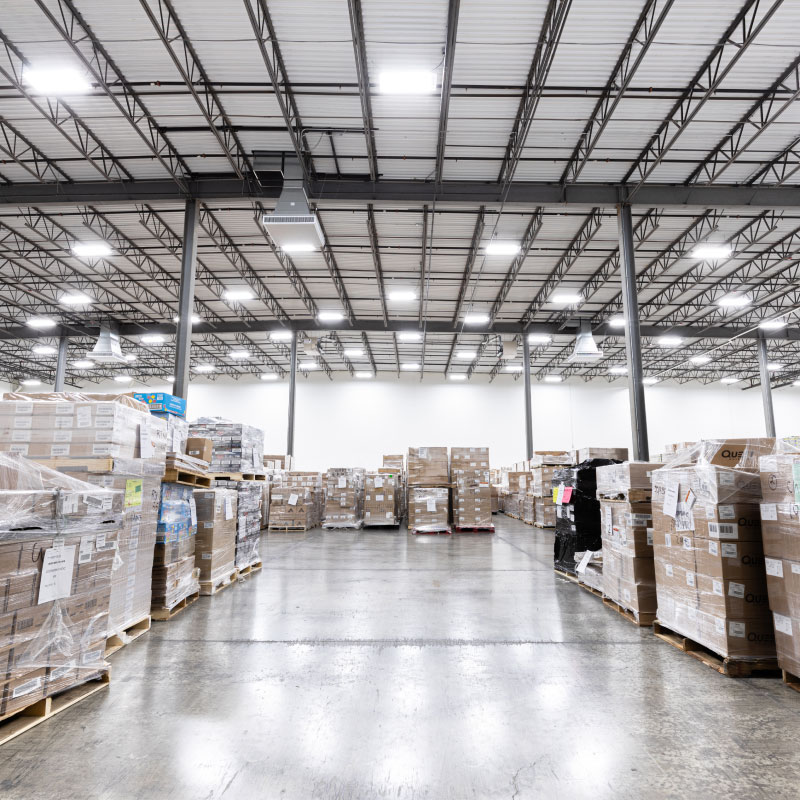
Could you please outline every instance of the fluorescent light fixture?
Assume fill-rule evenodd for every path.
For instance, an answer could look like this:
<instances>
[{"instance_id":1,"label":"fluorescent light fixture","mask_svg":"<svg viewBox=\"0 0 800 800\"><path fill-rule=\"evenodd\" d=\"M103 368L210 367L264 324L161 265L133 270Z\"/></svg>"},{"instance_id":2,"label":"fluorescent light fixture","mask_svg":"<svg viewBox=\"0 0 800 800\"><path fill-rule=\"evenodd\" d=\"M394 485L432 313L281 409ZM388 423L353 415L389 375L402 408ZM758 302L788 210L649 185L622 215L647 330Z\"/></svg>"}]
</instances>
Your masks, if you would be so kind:
<instances>
[{"instance_id":1,"label":"fluorescent light fixture","mask_svg":"<svg viewBox=\"0 0 800 800\"><path fill-rule=\"evenodd\" d=\"M800 387L800 380L799 380L792 382L792 386L796 387Z\"/></svg>"},{"instance_id":2,"label":"fluorescent light fixture","mask_svg":"<svg viewBox=\"0 0 800 800\"><path fill-rule=\"evenodd\" d=\"M541 345L548 344L552 341L552 337L548 335L544 334L530 334L528 337L528 344Z\"/></svg>"},{"instance_id":3,"label":"fluorescent light fixture","mask_svg":"<svg viewBox=\"0 0 800 800\"><path fill-rule=\"evenodd\" d=\"M26 322L27 325L31 327L39 330L52 328L56 326L56 321L49 317L37 316L29 318Z\"/></svg>"},{"instance_id":4,"label":"fluorescent light fixture","mask_svg":"<svg viewBox=\"0 0 800 800\"><path fill-rule=\"evenodd\" d=\"M88 80L77 70L69 67L56 69L50 68L31 68L23 69L23 80L36 91L51 97L70 95L85 94L91 91L92 87Z\"/></svg>"},{"instance_id":5,"label":"fluorescent light fixture","mask_svg":"<svg viewBox=\"0 0 800 800\"><path fill-rule=\"evenodd\" d=\"M84 305L88 305L93 302L93 298L84 293L78 292L70 293L64 295L60 298L60 302L65 305L75 306Z\"/></svg>"},{"instance_id":6,"label":"fluorescent light fixture","mask_svg":"<svg viewBox=\"0 0 800 800\"><path fill-rule=\"evenodd\" d=\"M457 351L455 355L457 359L462 360L471 360L477 358L477 350L473 349L463 349Z\"/></svg>"},{"instance_id":7,"label":"fluorescent light fixture","mask_svg":"<svg viewBox=\"0 0 800 800\"><path fill-rule=\"evenodd\" d=\"M582 294L575 292L563 291L559 291L550 296L549 302L553 304L565 306L570 305L576 305L581 303L583 299Z\"/></svg>"},{"instance_id":8,"label":"fluorescent light fixture","mask_svg":"<svg viewBox=\"0 0 800 800\"><path fill-rule=\"evenodd\" d=\"M401 370L408 371L420 371L420 364L413 362L405 362L401 364Z\"/></svg>"},{"instance_id":9,"label":"fluorescent light fixture","mask_svg":"<svg viewBox=\"0 0 800 800\"><path fill-rule=\"evenodd\" d=\"M621 315L617 315L609 318L608 323L611 327L618 328L625 328L625 317Z\"/></svg>"},{"instance_id":10,"label":"fluorescent light fixture","mask_svg":"<svg viewBox=\"0 0 800 800\"><path fill-rule=\"evenodd\" d=\"M424 70L404 70L400 71L384 71L379 74L378 83L380 94L401 94L405 95L430 94L436 91L437 80L435 72Z\"/></svg>"},{"instance_id":11,"label":"fluorescent light fixture","mask_svg":"<svg viewBox=\"0 0 800 800\"><path fill-rule=\"evenodd\" d=\"M271 341L291 341L294 335L294 331L283 330L281 331L272 331L269 337Z\"/></svg>"},{"instance_id":12,"label":"fluorescent light fixture","mask_svg":"<svg viewBox=\"0 0 800 800\"><path fill-rule=\"evenodd\" d=\"M751 301L750 298L745 295L740 295L733 294L724 296L717 301L718 306L723 307L740 308L749 305Z\"/></svg>"},{"instance_id":13,"label":"fluorescent light fixture","mask_svg":"<svg viewBox=\"0 0 800 800\"><path fill-rule=\"evenodd\" d=\"M137 356L131 353L129 353L124 355L124 360L129 363L133 363L137 360Z\"/></svg>"},{"instance_id":14,"label":"fluorescent light fixture","mask_svg":"<svg viewBox=\"0 0 800 800\"><path fill-rule=\"evenodd\" d=\"M486 245L485 251L487 255L516 255L520 250L520 246L517 242L494 240Z\"/></svg>"},{"instance_id":15,"label":"fluorescent light fixture","mask_svg":"<svg viewBox=\"0 0 800 800\"><path fill-rule=\"evenodd\" d=\"M741 380L740 379L735 377L723 377L720 382L724 384L729 385L737 383Z\"/></svg>"},{"instance_id":16,"label":"fluorescent light fixture","mask_svg":"<svg viewBox=\"0 0 800 800\"><path fill-rule=\"evenodd\" d=\"M90 242L75 243L72 248L74 254L81 258L102 258L110 256L113 252L110 246L105 241Z\"/></svg>"},{"instance_id":17,"label":"fluorescent light fixture","mask_svg":"<svg viewBox=\"0 0 800 800\"><path fill-rule=\"evenodd\" d=\"M175 382L175 377L174 375L170 375L169 376L165 376L161 379L165 382L171 384Z\"/></svg>"},{"instance_id":18,"label":"fluorescent light fixture","mask_svg":"<svg viewBox=\"0 0 800 800\"><path fill-rule=\"evenodd\" d=\"M626 375L628 370L627 367L628 366L621 365L617 366L614 366L609 369L609 373L615 375Z\"/></svg>"},{"instance_id":19,"label":"fluorescent light fixture","mask_svg":"<svg viewBox=\"0 0 800 800\"><path fill-rule=\"evenodd\" d=\"M759 323L759 328L767 330L778 330L786 327L787 323L786 319L780 318L774 318L776 319L765 320Z\"/></svg>"},{"instance_id":20,"label":"fluorescent light fixture","mask_svg":"<svg viewBox=\"0 0 800 800\"><path fill-rule=\"evenodd\" d=\"M454 381L466 381L468 376L464 373L452 373L448 375L448 379Z\"/></svg>"},{"instance_id":21,"label":"fluorescent light fixture","mask_svg":"<svg viewBox=\"0 0 800 800\"><path fill-rule=\"evenodd\" d=\"M159 334L146 334L141 337L141 343L146 344L161 344L165 342L165 337Z\"/></svg>"},{"instance_id":22,"label":"fluorescent light fixture","mask_svg":"<svg viewBox=\"0 0 800 800\"><path fill-rule=\"evenodd\" d=\"M201 319L199 315L193 314L192 314L191 318L191 322L192 324L196 324L201 322ZM180 320L179 316L175 316L172 320L177 324Z\"/></svg>"},{"instance_id":23,"label":"fluorescent light fixture","mask_svg":"<svg viewBox=\"0 0 800 800\"><path fill-rule=\"evenodd\" d=\"M489 323L489 315L481 312L474 312L465 314L463 321L465 325L484 325Z\"/></svg>"},{"instance_id":24,"label":"fluorescent light fixture","mask_svg":"<svg viewBox=\"0 0 800 800\"><path fill-rule=\"evenodd\" d=\"M131 375L121 374L114 377L114 381L120 383L130 383L132 379Z\"/></svg>"},{"instance_id":25,"label":"fluorescent light fixture","mask_svg":"<svg viewBox=\"0 0 800 800\"><path fill-rule=\"evenodd\" d=\"M318 363L311 361L302 361L304 362L299 362L298 367L302 370L307 371L312 370L316 370L318 367Z\"/></svg>"},{"instance_id":26,"label":"fluorescent light fixture","mask_svg":"<svg viewBox=\"0 0 800 800\"><path fill-rule=\"evenodd\" d=\"M30 379L25 379L20 381L20 385L25 386L38 386L42 383L40 379L32 378L28 378Z\"/></svg>"},{"instance_id":27,"label":"fluorescent light fixture","mask_svg":"<svg viewBox=\"0 0 800 800\"><path fill-rule=\"evenodd\" d=\"M251 290L247 288L236 288L232 289L228 289L223 292L224 299L237 302L243 302L253 300L255 296Z\"/></svg>"},{"instance_id":28,"label":"fluorescent light fixture","mask_svg":"<svg viewBox=\"0 0 800 800\"><path fill-rule=\"evenodd\" d=\"M784 370L784 365L780 363L771 362L766 365L769 372L776 372Z\"/></svg>"},{"instance_id":29,"label":"fluorescent light fixture","mask_svg":"<svg viewBox=\"0 0 800 800\"><path fill-rule=\"evenodd\" d=\"M413 331L406 331L398 333L398 340L402 342L416 342L421 340L421 333Z\"/></svg>"},{"instance_id":30,"label":"fluorescent light fixture","mask_svg":"<svg viewBox=\"0 0 800 800\"><path fill-rule=\"evenodd\" d=\"M683 343L683 338L679 336L665 335L667 336L662 336L657 339L658 346L665 348L671 348L678 347Z\"/></svg>"},{"instance_id":31,"label":"fluorescent light fixture","mask_svg":"<svg viewBox=\"0 0 800 800\"><path fill-rule=\"evenodd\" d=\"M340 321L344 318L344 314L340 311L334 310L324 310L319 312L317 317L320 322L336 322Z\"/></svg>"},{"instance_id":32,"label":"fluorescent light fixture","mask_svg":"<svg viewBox=\"0 0 800 800\"><path fill-rule=\"evenodd\" d=\"M374 373L370 371L358 371L354 373L354 374L357 379L370 379L374 377Z\"/></svg>"},{"instance_id":33,"label":"fluorescent light fixture","mask_svg":"<svg viewBox=\"0 0 800 800\"><path fill-rule=\"evenodd\" d=\"M277 381L279 378L278 374L274 373L264 373L260 375L260 380L267 382L273 381Z\"/></svg>"},{"instance_id":34,"label":"fluorescent light fixture","mask_svg":"<svg viewBox=\"0 0 800 800\"><path fill-rule=\"evenodd\" d=\"M241 360L250 358L251 353L247 350L241 349L233 350L229 351L229 356L234 359Z\"/></svg>"},{"instance_id":35,"label":"fluorescent light fixture","mask_svg":"<svg viewBox=\"0 0 800 800\"><path fill-rule=\"evenodd\" d=\"M389 301L396 302L411 302L417 299L416 291L409 289L393 289L388 292L387 297Z\"/></svg>"},{"instance_id":36,"label":"fluorescent light fixture","mask_svg":"<svg viewBox=\"0 0 800 800\"><path fill-rule=\"evenodd\" d=\"M728 258L732 251L730 245L724 244L700 244L691 253L692 258L704 260L714 260Z\"/></svg>"},{"instance_id":37,"label":"fluorescent light fixture","mask_svg":"<svg viewBox=\"0 0 800 800\"><path fill-rule=\"evenodd\" d=\"M365 351L360 348L347 348L343 351L346 358L360 358L365 355Z\"/></svg>"},{"instance_id":38,"label":"fluorescent light fixture","mask_svg":"<svg viewBox=\"0 0 800 800\"><path fill-rule=\"evenodd\" d=\"M57 353L57 348L53 346L49 345L36 345L32 348L32 352L37 355L53 355Z\"/></svg>"},{"instance_id":39,"label":"fluorescent light fixture","mask_svg":"<svg viewBox=\"0 0 800 800\"><path fill-rule=\"evenodd\" d=\"M198 364L194 367L194 371L198 373L211 373L215 371L215 366L211 364L203 363L202 364Z\"/></svg>"},{"instance_id":40,"label":"fluorescent light fixture","mask_svg":"<svg viewBox=\"0 0 800 800\"><path fill-rule=\"evenodd\" d=\"M88 369L92 368L96 365L92 360L86 359L80 359L72 362L72 366L77 369Z\"/></svg>"},{"instance_id":41,"label":"fluorescent light fixture","mask_svg":"<svg viewBox=\"0 0 800 800\"><path fill-rule=\"evenodd\" d=\"M544 382L549 383L559 383L563 381L563 377L560 375L544 375Z\"/></svg>"},{"instance_id":42,"label":"fluorescent light fixture","mask_svg":"<svg viewBox=\"0 0 800 800\"><path fill-rule=\"evenodd\" d=\"M654 385L659 383L660 379L656 377L644 377L641 382L645 385Z\"/></svg>"},{"instance_id":43,"label":"fluorescent light fixture","mask_svg":"<svg viewBox=\"0 0 800 800\"><path fill-rule=\"evenodd\" d=\"M689 360L692 364L699 365L705 365L711 362L712 358L706 355L697 355L690 358Z\"/></svg>"},{"instance_id":44,"label":"fluorescent light fixture","mask_svg":"<svg viewBox=\"0 0 800 800\"><path fill-rule=\"evenodd\" d=\"M280 246L285 253L301 253L314 252L317 248L312 243L306 242L297 242L293 243L286 243Z\"/></svg>"},{"instance_id":45,"label":"fluorescent light fixture","mask_svg":"<svg viewBox=\"0 0 800 800\"><path fill-rule=\"evenodd\" d=\"M520 364L510 364L505 366L504 371L508 372L517 373L524 371L524 366Z\"/></svg>"}]
</instances>

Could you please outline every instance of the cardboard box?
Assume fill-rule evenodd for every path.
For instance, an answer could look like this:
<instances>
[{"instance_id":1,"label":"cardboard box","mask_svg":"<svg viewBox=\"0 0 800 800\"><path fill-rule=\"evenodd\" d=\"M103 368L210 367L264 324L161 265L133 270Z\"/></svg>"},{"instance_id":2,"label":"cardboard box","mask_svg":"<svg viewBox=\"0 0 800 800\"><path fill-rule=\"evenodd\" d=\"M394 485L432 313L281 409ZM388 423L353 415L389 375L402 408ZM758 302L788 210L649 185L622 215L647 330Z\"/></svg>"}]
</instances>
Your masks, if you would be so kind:
<instances>
[{"instance_id":1,"label":"cardboard box","mask_svg":"<svg viewBox=\"0 0 800 800\"><path fill-rule=\"evenodd\" d=\"M186 399L167 393L133 393L134 398L147 404L152 411L167 413L181 417L185 417L186 411Z\"/></svg>"},{"instance_id":2,"label":"cardboard box","mask_svg":"<svg viewBox=\"0 0 800 800\"><path fill-rule=\"evenodd\" d=\"M201 583L214 583L233 573L235 564L238 492L232 488L195 489L194 496L197 512L197 531L195 543L195 565L199 570L199 579Z\"/></svg>"},{"instance_id":3,"label":"cardboard box","mask_svg":"<svg viewBox=\"0 0 800 800\"><path fill-rule=\"evenodd\" d=\"M599 459L604 459L622 461L628 461L628 448L623 448L584 447L578 450L577 458L578 464L588 460Z\"/></svg>"},{"instance_id":4,"label":"cardboard box","mask_svg":"<svg viewBox=\"0 0 800 800\"><path fill-rule=\"evenodd\" d=\"M597 467L597 495L626 495L630 489L640 489L647 490L651 489L652 483L651 473L662 466L652 462L627 462Z\"/></svg>"},{"instance_id":5,"label":"cardboard box","mask_svg":"<svg viewBox=\"0 0 800 800\"><path fill-rule=\"evenodd\" d=\"M409 485L429 485L433 486L450 483L450 478L448 452L446 447L411 447L408 452L407 467Z\"/></svg>"},{"instance_id":6,"label":"cardboard box","mask_svg":"<svg viewBox=\"0 0 800 800\"><path fill-rule=\"evenodd\" d=\"M399 475L376 472L368 472L365 477L364 526L383 525L391 526L399 524L400 518L400 510L399 503L402 490Z\"/></svg>"},{"instance_id":7,"label":"cardboard box","mask_svg":"<svg viewBox=\"0 0 800 800\"><path fill-rule=\"evenodd\" d=\"M213 449L213 443L210 439L197 437L189 437L186 441L186 454L203 461L210 463L212 459Z\"/></svg>"},{"instance_id":8,"label":"cardboard box","mask_svg":"<svg viewBox=\"0 0 800 800\"><path fill-rule=\"evenodd\" d=\"M449 531L450 507L450 490L446 487L409 487L408 516L408 530L424 532Z\"/></svg>"}]
</instances>

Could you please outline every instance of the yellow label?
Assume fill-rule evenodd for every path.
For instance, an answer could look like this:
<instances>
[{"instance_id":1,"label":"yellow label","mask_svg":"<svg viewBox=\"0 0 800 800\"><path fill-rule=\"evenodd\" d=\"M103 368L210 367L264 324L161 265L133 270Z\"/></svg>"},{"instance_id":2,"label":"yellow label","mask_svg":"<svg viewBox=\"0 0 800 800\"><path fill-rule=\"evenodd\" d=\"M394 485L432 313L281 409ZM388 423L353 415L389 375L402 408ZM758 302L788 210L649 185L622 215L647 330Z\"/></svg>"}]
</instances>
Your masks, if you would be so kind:
<instances>
[{"instance_id":1,"label":"yellow label","mask_svg":"<svg viewBox=\"0 0 800 800\"><path fill-rule=\"evenodd\" d=\"M143 483L141 479L131 479L126 481L124 504L125 508L137 507L142 505Z\"/></svg>"},{"instance_id":2,"label":"yellow label","mask_svg":"<svg viewBox=\"0 0 800 800\"><path fill-rule=\"evenodd\" d=\"M553 502L556 503L557 499L558 491L557 487L552 490L552 494Z\"/></svg>"}]
</instances>

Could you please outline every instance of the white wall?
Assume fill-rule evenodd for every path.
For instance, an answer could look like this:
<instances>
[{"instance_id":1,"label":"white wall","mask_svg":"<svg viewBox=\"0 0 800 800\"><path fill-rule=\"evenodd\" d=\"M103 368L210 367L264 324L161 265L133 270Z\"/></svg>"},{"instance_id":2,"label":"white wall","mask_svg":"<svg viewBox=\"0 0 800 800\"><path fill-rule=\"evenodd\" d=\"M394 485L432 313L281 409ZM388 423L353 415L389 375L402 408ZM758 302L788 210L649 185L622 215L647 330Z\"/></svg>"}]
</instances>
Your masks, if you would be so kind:
<instances>
[{"instance_id":1,"label":"white wall","mask_svg":"<svg viewBox=\"0 0 800 800\"><path fill-rule=\"evenodd\" d=\"M490 384L482 377L461 385L412 375L398 380L361 381L317 375L297 381L295 452L300 468L323 469L332 466L377 466L383 453L404 452L409 445L450 446L490 446L492 464L499 467L524 458L524 407L521 381L503 375ZM668 442L705 438L764 435L760 390L667 383L645 389L651 453L659 453ZM561 449L584 446L630 446L630 425L626 384L576 381L558 385L533 384L534 449ZM269 384L253 380L211 382L201 379L192 384L189 395L189 420L203 415L222 416L264 428L266 452L281 453L285 451L288 385L285 381ZM773 391L778 435L800 434L800 422L796 422L800 390L789 387ZM168 386L151 386L150 391L169 390ZM120 390L118 384L102 387Z\"/></svg>"}]
</instances>

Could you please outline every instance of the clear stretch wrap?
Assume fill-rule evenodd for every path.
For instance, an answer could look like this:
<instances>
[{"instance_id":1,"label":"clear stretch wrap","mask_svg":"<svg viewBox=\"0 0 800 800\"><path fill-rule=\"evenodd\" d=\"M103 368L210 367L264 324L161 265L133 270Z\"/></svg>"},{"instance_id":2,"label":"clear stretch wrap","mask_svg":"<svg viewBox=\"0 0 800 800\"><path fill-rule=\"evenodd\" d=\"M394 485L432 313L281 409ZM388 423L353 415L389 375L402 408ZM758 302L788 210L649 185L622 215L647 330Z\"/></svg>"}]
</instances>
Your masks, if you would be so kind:
<instances>
[{"instance_id":1,"label":"clear stretch wrap","mask_svg":"<svg viewBox=\"0 0 800 800\"><path fill-rule=\"evenodd\" d=\"M272 487L272 470L267 470L266 480L262 483L261 514L261 529L263 530L267 528L269 523L269 516L270 498Z\"/></svg>"},{"instance_id":2,"label":"clear stretch wrap","mask_svg":"<svg viewBox=\"0 0 800 800\"><path fill-rule=\"evenodd\" d=\"M168 453L177 454L185 454L187 439L189 435L189 425L186 420L173 414L164 412L150 411L152 416L163 420L166 426L168 447Z\"/></svg>"},{"instance_id":3,"label":"clear stretch wrap","mask_svg":"<svg viewBox=\"0 0 800 800\"><path fill-rule=\"evenodd\" d=\"M604 576L604 572L605 568L604 563L605 550L601 550L595 551L575 552L576 566L576 574L578 582L590 587L601 593L603 592Z\"/></svg>"},{"instance_id":4,"label":"clear stretch wrap","mask_svg":"<svg viewBox=\"0 0 800 800\"><path fill-rule=\"evenodd\" d=\"M409 447L407 462L408 485L425 485L448 484L450 479L448 452L447 447Z\"/></svg>"},{"instance_id":5,"label":"clear stretch wrap","mask_svg":"<svg viewBox=\"0 0 800 800\"><path fill-rule=\"evenodd\" d=\"M472 470L462 470L456 481L454 508L455 523L458 527L469 528L492 528L491 499L491 493L488 469Z\"/></svg>"},{"instance_id":6,"label":"clear stretch wrap","mask_svg":"<svg viewBox=\"0 0 800 800\"><path fill-rule=\"evenodd\" d=\"M408 515L409 513L408 526L409 530L425 533L440 532L450 532L449 517L449 488L443 487L409 487L409 494Z\"/></svg>"},{"instance_id":7,"label":"clear stretch wrap","mask_svg":"<svg viewBox=\"0 0 800 800\"><path fill-rule=\"evenodd\" d=\"M534 516L534 524L541 527L555 527L556 521L556 506L552 499L552 493L550 497L535 497Z\"/></svg>"},{"instance_id":8,"label":"clear stretch wrap","mask_svg":"<svg viewBox=\"0 0 800 800\"><path fill-rule=\"evenodd\" d=\"M107 633L112 570L117 556L117 537L122 521L123 493L80 481L12 454L0 453L0 718L13 714L38 700L91 679L107 669L104 656Z\"/></svg>"},{"instance_id":9,"label":"clear stretch wrap","mask_svg":"<svg viewBox=\"0 0 800 800\"><path fill-rule=\"evenodd\" d=\"M195 551L195 565L198 570L201 589L212 587L220 580L228 577L235 570L236 542L238 507L238 492L234 489L219 488L195 489L194 493L197 515L197 529Z\"/></svg>"},{"instance_id":10,"label":"clear stretch wrap","mask_svg":"<svg viewBox=\"0 0 800 800\"><path fill-rule=\"evenodd\" d=\"M396 472L403 472L405 467L404 462L405 458L403 454L390 454L382 456L382 464L384 468L392 470Z\"/></svg>"},{"instance_id":11,"label":"clear stretch wrap","mask_svg":"<svg viewBox=\"0 0 800 800\"><path fill-rule=\"evenodd\" d=\"M740 466L757 464L766 442L762 440L705 441L682 449L668 464L653 473L653 542L659 622L725 657L749 660L775 656L775 636L768 602L761 517L761 481L758 474ZM728 466L708 461L728 461Z\"/></svg>"},{"instance_id":12,"label":"clear stretch wrap","mask_svg":"<svg viewBox=\"0 0 800 800\"><path fill-rule=\"evenodd\" d=\"M529 462L530 467L535 467L551 465L560 466L569 466L576 463L576 455L575 451L535 451Z\"/></svg>"},{"instance_id":13,"label":"clear stretch wrap","mask_svg":"<svg viewBox=\"0 0 800 800\"><path fill-rule=\"evenodd\" d=\"M261 534L261 523L262 481L252 481L248 480L236 481L219 479L214 481L215 487L235 490L237 494L236 537L235 564L237 569L241 570L260 562L259 549Z\"/></svg>"},{"instance_id":14,"label":"clear stretch wrap","mask_svg":"<svg viewBox=\"0 0 800 800\"><path fill-rule=\"evenodd\" d=\"M628 461L628 448L622 448L584 447L578 450L576 456L577 463L594 460L619 461Z\"/></svg>"},{"instance_id":15,"label":"clear stretch wrap","mask_svg":"<svg viewBox=\"0 0 800 800\"><path fill-rule=\"evenodd\" d=\"M364 523L364 481L367 470L360 468L330 468L327 472L325 478L325 502L323 516L323 527L327 529L357 529L362 527Z\"/></svg>"},{"instance_id":16,"label":"clear stretch wrap","mask_svg":"<svg viewBox=\"0 0 800 800\"><path fill-rule=\"evenodd\" d=\"M531 469L532 483L529 493L536 497L543 498L552 498L552 484L554 476L559 467L555 466L538 466Z\"/></svg>"},{"instance_id":17,"label":"clear stretch wrap","mask_svg":"<svg viewBox=\"0 0 800 800\"><path fill-rule=\"evenodd\" d=\"M319 520L318 511L318 494L322 490L316 487L285 485L273 487L270 500L269 523L270 530L309 530L317 525Z\"/></svg>"},{"instance_id":18,"label":"clear stretch wrap","mask_svg":"<svg viewBox=\"0 0 800 800\"><path fill-rule=\"evenodd\" d=\"M646 462L626 462L598 467L596 476L597 484L597 495L599 499L606 498L611 499L615 498L628 499L631 494L631 490L642 490L634 494L641 495L650 491L652 483L651 473L664 465L660 463Z\"/></svg>"},{"instance_id":19,"label":"clear stretch wrap","mask_svg":"<svg viewBox=\"0 0 800 800\"><path fill-rule=\"evenodd\" d=\"M400 475L395 473L367 472L365 478L364 526L394 526L400 523L400 498L402 494L402 487Z\"/></svg>"},{"instance_id":20,"label":"clear stretch wrap","mask_svg":"<svg viewBox=\"0 0 800 800\"><path fill-rule=\"evenodd\" d=\"M189 437L210 439L213 443L213 450L210 471L217 474L236 473L246 473L264 476L263 454L264 448L262 429L216 417L201 417L189 425Z\"/></svg>"}]
</instances>

